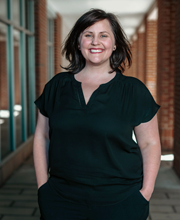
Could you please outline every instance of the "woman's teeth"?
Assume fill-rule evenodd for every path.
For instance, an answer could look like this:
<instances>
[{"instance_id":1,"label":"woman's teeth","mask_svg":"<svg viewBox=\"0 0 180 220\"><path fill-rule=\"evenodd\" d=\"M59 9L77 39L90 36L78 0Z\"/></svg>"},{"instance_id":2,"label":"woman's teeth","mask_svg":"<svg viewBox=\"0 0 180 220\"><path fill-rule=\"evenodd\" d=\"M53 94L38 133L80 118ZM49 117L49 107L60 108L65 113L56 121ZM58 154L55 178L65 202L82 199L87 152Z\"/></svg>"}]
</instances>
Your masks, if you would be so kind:
<instances>
[{"instance_id":1,"label":"woman's teeth","mask_svg":"<svg viewBox=\"0 0 180 220\"><path fill-rule=\"evenodd\" d=\"M102 50L96 50L92 49L89 51L94 52L102 52Z\"/></svg>"}]
</instances>

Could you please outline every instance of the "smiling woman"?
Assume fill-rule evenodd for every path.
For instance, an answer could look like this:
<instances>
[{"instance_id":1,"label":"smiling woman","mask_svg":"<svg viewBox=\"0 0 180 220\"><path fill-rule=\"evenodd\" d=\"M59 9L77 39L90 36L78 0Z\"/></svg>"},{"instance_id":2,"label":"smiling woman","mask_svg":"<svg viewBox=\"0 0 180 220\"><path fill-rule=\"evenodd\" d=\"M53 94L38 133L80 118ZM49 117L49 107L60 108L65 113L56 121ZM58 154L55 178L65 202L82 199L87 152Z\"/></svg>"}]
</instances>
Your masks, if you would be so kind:
<instances>
[{"instance_id":1,"label":"smiling woman","mask_svg":"<svg viewBox=\"0 0 180 220\"><path fill-rule=\"evenodd\" d=\"M86 13L79 18L70 32L67 37L64 44L62 49L62 53L70 63L68 67L61 67L74 73L80 72L84 68L86 64L86 58L82 55L85 55L78 49L83 49L81 44L84 43L89 45L89 49L105 49L101 43L107 44L108 48L109 59L110 69L110 74L116 70L120 69L123 74L125 67L130 67L132 62L131 59L132 54L131 53L130 44L125 33L119 23L115 15L111 13L106 13L99 9L94 9Z\"/></svg>"},{"instance_id":2,"label":"smiling woman","mask_svg":"<svg viewBox=\"0 0 180 220\"><path fill-rule=\"evenodd\" d=\"M107 19L103 19L105 20L100 21L89 27L84 30L81 34L79 38L79 47L78 47L86 61L86 67L87 67L89 63L100 64L98 65L103 64L109 66L109 58L114 50L116 49L115 41L114 36L109 22Z\"/></svg>"},{"instance_id":3,"label":"smiling woman","mask_svg":"<svg viewBox=\"0 0 180 220\"><path fill-rule=\"evenodd\" d=\"M126 67L131 65L131 56L130 45L115 16L111 13L107 13L99 9L92 9L78 19L67 38L62 52L70 62L69 67L63 67L69 72L62 72L55 75L45 86L42 95L34 102L39 109L39 113L34 142L34 161L38 187L38 199L42 220L70 219L85 220L146 220L149 213L149 201L152 193L160 159L160 147L156 114L160 106L154 100L146 86L139 80L133 77L125 77L122 73ZM132 131L135 131L137 142L132 139ZM48 171L51 176L48 178Z\"/></svg>"}]
</instances>

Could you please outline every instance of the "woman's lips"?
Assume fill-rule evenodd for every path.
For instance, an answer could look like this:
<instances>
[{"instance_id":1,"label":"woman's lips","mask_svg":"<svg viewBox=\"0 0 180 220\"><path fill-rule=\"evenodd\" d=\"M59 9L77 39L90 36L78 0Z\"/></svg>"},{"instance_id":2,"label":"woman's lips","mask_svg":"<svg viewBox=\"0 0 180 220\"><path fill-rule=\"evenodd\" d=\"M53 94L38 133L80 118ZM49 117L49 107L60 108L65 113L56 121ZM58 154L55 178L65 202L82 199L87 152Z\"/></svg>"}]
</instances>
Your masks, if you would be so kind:
<instances>
[{"instance_id":1,"label":"woman's lips","mask_svg":"<svg viewBox=\"0 0 180 220\"><path fill-rule=\"evenodd\" d=\"M89 49L90 53L94 53L92 54L97 53L102 53L103 51L103 49Z\"/></svg>"}]
</instances>

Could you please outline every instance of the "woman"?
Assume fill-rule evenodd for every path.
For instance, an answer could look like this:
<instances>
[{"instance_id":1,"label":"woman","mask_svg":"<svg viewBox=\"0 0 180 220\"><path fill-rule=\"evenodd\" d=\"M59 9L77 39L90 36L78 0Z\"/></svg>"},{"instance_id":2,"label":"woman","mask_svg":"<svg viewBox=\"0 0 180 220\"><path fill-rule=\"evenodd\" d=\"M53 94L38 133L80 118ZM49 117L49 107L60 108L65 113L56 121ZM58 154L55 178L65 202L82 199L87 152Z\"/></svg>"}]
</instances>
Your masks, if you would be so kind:
<instances>
[{"instance_id":1,"label":"woman","mask_svg":"<svg viewBox=\"0 0 180 220\"><path fill-rule=\"evenodd\" d=\"M155 102L149 91L141 81L133 77L127 77L122 74L127 63L131 66L131 53L129 43L115 16L100 9L92 9L80 17L69 34L67 38L62 52L70 62L69 66L65 68L68 72L62 72L54 76L45 86L42 95L34 102L39 109L37 125L34 138L34 161L38 187L38 199L42 220L54 220L58 219L65 220L81 219L98 220L146 220L149 213L149 203L153 190L160 163L161 154L156 111L161 107ZM131 138L133 130L135 132L137 143Z\"/></svg>"}]
</instances>

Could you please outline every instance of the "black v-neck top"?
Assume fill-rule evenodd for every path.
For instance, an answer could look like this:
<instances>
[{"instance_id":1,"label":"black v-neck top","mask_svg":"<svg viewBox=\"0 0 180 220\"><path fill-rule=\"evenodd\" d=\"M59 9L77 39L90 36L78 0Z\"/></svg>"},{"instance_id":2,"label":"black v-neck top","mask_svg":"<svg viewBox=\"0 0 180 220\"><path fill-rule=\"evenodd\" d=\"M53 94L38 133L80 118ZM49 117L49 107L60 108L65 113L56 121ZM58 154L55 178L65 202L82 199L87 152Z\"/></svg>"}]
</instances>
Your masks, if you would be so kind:
<instances>
[{"instance_id":1,"label":"black v-neck top","mask_svg":"<svg viewBox=\"0 0 180 220\"><path fill-rule=\"evenodd\" d=\"M141 152L137 143L133 140L132 135L134 127L142 123L150 121L156 113L160 107L155 101L146 86L139 80L133 77L123 75L119 69L114 77L108 82L100 85L92 94L86 106L81 84L82 83L76 80L73 73L67 72L61 72L56 75L48 82L47 82L41 95L36 99L35 103L43 115L49 118L49 136L50 140L49 153L49 162L50 184L58 193L61 196L69 201L73 202L86 204L91 202L98 205L104 205L113 204L124 199L137 189L141 189L143 178L143 164Z\"/></svg>"}]
</instances>

